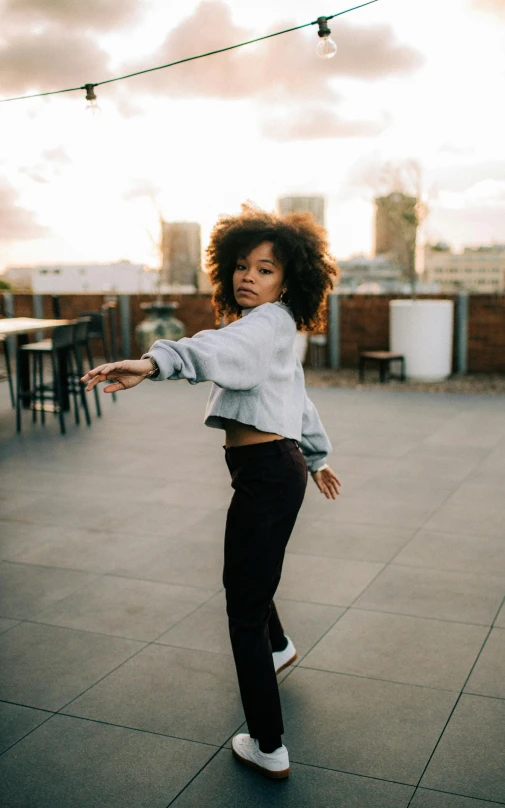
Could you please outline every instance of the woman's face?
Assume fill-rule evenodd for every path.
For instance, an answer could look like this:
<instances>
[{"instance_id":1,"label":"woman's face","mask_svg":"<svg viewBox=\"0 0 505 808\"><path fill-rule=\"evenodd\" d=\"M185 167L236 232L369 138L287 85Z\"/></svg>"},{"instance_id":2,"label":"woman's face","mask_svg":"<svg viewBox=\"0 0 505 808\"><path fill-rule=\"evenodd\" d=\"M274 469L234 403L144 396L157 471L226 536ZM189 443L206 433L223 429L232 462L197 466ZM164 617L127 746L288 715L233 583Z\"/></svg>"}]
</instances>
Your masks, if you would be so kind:
<instances>
[{"instance_id":1,"label":"woman's face","mask_svg":"<svg viewBox=\"0 0 505 808\"><path fill-rule=\"evenodd\" d=\"M284 278L284 266L274 256L272 242L266 241L261 243L250 252L247 256L239 255L233 277L233 286L235 298L238 305L244 308L250 308L258 306L266 302L275 302L285 288L283 284Z\"/></svg>"}]
</instances>

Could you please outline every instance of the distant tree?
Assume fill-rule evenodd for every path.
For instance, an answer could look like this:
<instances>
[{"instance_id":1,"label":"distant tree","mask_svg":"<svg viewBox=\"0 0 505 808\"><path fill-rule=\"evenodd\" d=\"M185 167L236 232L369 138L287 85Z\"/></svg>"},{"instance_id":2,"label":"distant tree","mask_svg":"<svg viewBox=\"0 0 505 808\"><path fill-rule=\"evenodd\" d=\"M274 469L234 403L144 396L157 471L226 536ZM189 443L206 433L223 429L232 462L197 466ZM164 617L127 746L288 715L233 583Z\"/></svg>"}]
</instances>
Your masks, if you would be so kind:
<instances>
[{"instance_id":1,"label":"distant tree","mask_svg":"<svg viewBox=\"0 0 505 808\"><path fill-rule=\"evenodd\" d=\"M10 291L12 288L10 284L6 281L0 278L0 290L6 291Z\"/></svg>"},{"instance_id":2,"label":"distant tree","mask_svg":"<svg viewBox=\"0 0 505 808\"><path fill-rule=\"evenodd\" d=\"M428 207L422 196L422 168L416 160L407 160L395 163L389 162L385 163L378 178L376 203L386 218L392 234L391 251L395 259L403 269L404 277L411 285L413 299L416 299L417 282L416 259L417 230L428 214Z\"/></svg>"}]
</instances>

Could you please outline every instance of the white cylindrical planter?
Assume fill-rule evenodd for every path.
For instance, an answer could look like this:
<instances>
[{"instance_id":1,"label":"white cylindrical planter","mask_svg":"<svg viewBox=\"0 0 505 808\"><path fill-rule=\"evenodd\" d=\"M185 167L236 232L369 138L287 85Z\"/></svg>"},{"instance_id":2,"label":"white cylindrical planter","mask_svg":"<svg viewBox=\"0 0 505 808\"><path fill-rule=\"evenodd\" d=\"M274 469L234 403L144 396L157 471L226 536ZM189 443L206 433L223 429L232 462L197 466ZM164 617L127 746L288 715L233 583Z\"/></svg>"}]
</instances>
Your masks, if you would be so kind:
<instances>
[{"instance_id":1,"label":"white cylindrical planter","mask_svg":"<svg viewBox=\"0 0 505 808\"><path fill-rule=\"evenodd\" d=\"M405 371L408 378L421 381L437 381L445 379L452 374L452 361L454 305L452 300L406 300L391 300L389 305L390 317L390 351L402 354L405 358Z\"/></svg>"}]
</instances>

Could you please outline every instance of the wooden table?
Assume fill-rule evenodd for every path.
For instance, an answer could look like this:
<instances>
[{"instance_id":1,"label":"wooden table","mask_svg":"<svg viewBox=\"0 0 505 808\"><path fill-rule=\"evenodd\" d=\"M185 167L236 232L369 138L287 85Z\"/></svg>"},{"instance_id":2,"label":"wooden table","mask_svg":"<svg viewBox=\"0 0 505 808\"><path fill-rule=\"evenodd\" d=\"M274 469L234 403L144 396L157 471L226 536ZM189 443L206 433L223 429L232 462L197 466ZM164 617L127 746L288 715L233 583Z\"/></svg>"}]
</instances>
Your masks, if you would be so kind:
<instances>
[{"instance_id":1,"label":"wooden table","mask_svg":"<svg viewBox=\"0 0 505 808\"><path fill-rule=\"evenodd\" d=\"M71 324L78 322L75 320L51 319L45 319L18 317L0 319L0 335L7 337L16 337L18 350L23 344L29 343L28 335L33 332L45 332L50 331L57 326ZM26 390L30 389L29 363L29 359L25 352L17 350L16 355L17 361L21 363L19 369L20 376L22 381L22 389ZM68 408L68 393L65 397L65 408ZM24 408L29 408L29 402L26 401L22 403ZM66 389L66 375L63 381Z\"/></svg>"}]
</instances>

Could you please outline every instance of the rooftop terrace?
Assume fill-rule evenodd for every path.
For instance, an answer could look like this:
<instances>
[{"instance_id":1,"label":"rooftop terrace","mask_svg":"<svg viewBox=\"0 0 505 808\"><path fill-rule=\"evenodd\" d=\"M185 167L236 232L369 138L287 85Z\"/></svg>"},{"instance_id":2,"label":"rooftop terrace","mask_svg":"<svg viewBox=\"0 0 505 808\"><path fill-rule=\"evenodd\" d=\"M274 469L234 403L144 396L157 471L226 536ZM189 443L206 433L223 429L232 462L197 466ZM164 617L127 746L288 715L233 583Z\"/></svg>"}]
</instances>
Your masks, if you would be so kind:
<instances>
[{"instance_id":1,"label":"rooftop terrace","mask_svg":"<svg viewBox=\"0 0 505 808\"><path fill-rule=\"evenodd\" d=\"M333 442L332 466L343 482L341 497L326 501L310 478L306 498L288 549L278 602L279 612L299 652L299 662L282 675L281 693L292 772L288 781L270 782L234 762L229 740L244 724L227 632L221 576L223 531L232 491L223 453L224 434L201 423L209 385L165 384L148 384L104 402L104 415L89 428L70 425L64 438L52 418L45 430L26 421L17 437L6 385L0 385L0 454L1 550L0 643L1 805L43 808L276 808L486 808L505 803L505 413L503 396L430 394L394 389L308 389Z\"/></svg>"}]
</instances>

